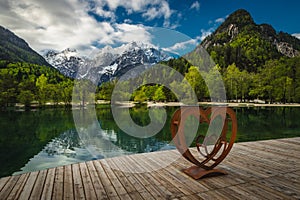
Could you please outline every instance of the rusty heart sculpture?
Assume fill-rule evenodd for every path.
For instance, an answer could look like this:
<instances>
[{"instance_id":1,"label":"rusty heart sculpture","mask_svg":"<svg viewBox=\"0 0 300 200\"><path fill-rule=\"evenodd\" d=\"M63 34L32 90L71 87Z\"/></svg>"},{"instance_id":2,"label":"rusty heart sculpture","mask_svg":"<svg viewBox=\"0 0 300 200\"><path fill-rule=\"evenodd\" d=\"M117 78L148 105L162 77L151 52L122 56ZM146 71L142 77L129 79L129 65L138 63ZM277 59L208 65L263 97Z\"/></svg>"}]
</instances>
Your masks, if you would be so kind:
<instances>
[{"instance_id":1,"label":"rusty heart sculpture","mask_svg":"<svg viewBox=\"0 0 300 200\"><path fill-rule=\"evenodd\" d=\"M202 108L196 109L193 107L184 107L177 110L174 114L172 118L171 125L171 131L173 140L179 152L189 161L195 165L182 171L195 179L201 178L207 175L216 174L227 174L226 171L219 169L213 169L223 161L230 151L234 143L236 137L237 129L237 121L235 113L231 108L219 106L220 107L211 107L204 110ZM199 123L206 123L210 126L215 126L217 120L222 123L217 124L217 129L221 127L215 134L214 130L210 129L210 133L205 136L203 135L198 135L196 138L196 145L198 152L202 158L202 161L195 158L196 157L192 154L187 145L185 135L189 131L184 129L186 129L185 123L189 117L193 117L197 119ZM210 144L211 140L215 143ZM212 149L211 151L208 149Z\"/></svg>"}]
</instances>

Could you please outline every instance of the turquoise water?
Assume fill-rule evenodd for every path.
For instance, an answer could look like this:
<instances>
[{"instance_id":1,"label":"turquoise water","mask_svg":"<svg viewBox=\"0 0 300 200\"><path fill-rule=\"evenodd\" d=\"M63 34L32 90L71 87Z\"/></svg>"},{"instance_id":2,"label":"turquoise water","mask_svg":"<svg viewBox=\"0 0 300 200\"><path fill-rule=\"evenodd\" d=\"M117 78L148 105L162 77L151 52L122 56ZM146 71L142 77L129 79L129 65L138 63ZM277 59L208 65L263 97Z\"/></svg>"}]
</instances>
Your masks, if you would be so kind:
<instances>
[{"instance_id":1,"label":"turquoise water","mask_svg":"<svg viewBox=\"0 0 300 200\"><path fill-rule=\"evenodd\" d=\"M72 110L66 110L62 108L21 112L15 111L0 111L0 177L21 173L49 168L78 162L130 154L136 153L149 152L176 148L168 143L171 141L170 127L170 121L173 114L178 107L166 107L167 113L167 118L166 123L162 130L154 136L144 139L138 138L128 135L119 128L114 121L111 110L109 105L102 105L97 107L95 119L86 112L78 110L74 110L87 121L80 125L80 131L77 131L73 118ZM294 107L244 107L242 108L234 108L238 119L238 131L237 142L291 137L300 136L300 108ZM130 109L130 113L134 121L138 124L144 126L150 122L147 107L136 107ZM159 113L155 116L159 121L161 116Z\"/></svg>"}]
</instances>

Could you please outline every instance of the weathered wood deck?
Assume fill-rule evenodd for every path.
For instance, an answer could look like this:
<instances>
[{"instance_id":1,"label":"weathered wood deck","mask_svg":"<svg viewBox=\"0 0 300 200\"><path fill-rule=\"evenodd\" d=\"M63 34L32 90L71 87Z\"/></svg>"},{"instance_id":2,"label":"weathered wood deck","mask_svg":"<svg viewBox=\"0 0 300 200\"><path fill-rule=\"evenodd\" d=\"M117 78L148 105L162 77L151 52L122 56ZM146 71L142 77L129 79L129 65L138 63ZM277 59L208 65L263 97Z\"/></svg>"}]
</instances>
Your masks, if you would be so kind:
<instances>
[{"instance_id":1,"label":"weathered wood deck","mask_svg":"<svg viewBox=\"0 0 300 200\"><path fill-rule=\"evenodd\" d=\"M192 165L181 158L164 168L155 171L143 173L131 173L118 170L114 168L137 169L154 169L158 166L174 158L178 154L176 150L134 155L94 161L76 164L4 178L0 179L0 199L121 199L224 199L300 199L300 137L296 138L242 143L235 144L232 151L219 167L228 171L229 175L207 178L195 181L180 171Z\"/></svg>"}]
</instances>

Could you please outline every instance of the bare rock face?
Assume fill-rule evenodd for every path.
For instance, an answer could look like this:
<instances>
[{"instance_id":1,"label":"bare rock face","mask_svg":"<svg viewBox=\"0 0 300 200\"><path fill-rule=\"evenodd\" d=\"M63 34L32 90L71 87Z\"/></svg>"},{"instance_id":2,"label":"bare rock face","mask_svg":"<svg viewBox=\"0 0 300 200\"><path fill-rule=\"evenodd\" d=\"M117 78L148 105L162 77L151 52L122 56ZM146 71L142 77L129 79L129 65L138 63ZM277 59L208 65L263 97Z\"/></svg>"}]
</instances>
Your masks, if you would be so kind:
<instances>
[{"instance_id":1,"label":"bare rock face","mask_svg":"<svg viewBox=\"0 0 300 200\"><path fill-rule=\"evenodd\" d=\"M280 43L276 43L277 50L282 54L288 57L292 58L300 55L299 51L295 50L292 45L286 42L278 42Z\"/></svg>"},{"instance_id":2,"label":"bare rock face","mask_svg":"<svg viewBox=\"0 0 300 200\"><path fill-rule=\"evenodd\" d=\"M230 41L231 41L239 34L239 30L238 26L234 24L230 24L228 28L228 34L231 38Z\"/></svg>"}]
</instances>

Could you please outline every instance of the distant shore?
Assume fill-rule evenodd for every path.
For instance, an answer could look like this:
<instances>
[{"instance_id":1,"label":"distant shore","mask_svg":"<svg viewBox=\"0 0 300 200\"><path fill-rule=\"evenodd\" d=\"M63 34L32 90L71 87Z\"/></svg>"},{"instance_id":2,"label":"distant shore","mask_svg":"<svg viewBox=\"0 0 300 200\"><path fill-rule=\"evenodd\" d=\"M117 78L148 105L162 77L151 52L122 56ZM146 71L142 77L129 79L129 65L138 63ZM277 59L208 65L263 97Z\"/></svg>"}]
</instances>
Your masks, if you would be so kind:
<instances>
[{"instance_id":1,"label":"distant shore","mask_svg":"<svg viewBox=\"0 0 300 200\"><path fill-rule=\"evenodd\" d=\"M212 102L198 102L198 105L201 106L207 106L222 105L232 107L300 107L300 103L286 104L272 103L274 104L268 104L248 103L230 103ZM169 107L176 106L184 106L184 104L179 102L145 102L146 105L147 103L147 107L158 107L171 106ZM133 107L137 104L134 102L119 102L115 105L118 105L122 107ZM102 102L102 104L110 104L110 102L106 101L108 102Z\"/></svg>"},{"instance_id":2,"label":"distant shore","mask_svg":"<svg viewBox=\"0 0 300 200\"><path fill-rule=\"evenodd\" d=\"M234 103L208 102L198 102L199 107L200 106L218 106L223 105L221 106L236 107L300 107L300 103L291 103L285 104L277 103L269 104L249 103ZM166 106L171 107L175 107L184 106L186 105L180 102L146 102L141 105L147 105L147 107L164 107ZM135 102L131 101L126 101L128 102L117 102L113 104L116 105L120 107L134 107L140 103ZM62 103L57 104L51 103L47 103L42 107L50 107L63 106L66 104ZM101 100L96 102L96 105L105 105L112 104L110 103L112 102L108 101ZM24 108L24 105L20 104L16 104L14 108L20 109ZM40 107L38 104L33 104L29 107L32 109L36 109ZM81 107L80 104L75 104L72 106L73 105L69 105L67 106L73 108L79 107L77 108Z\"/></svg>"},{"instance_id":3,"label":"distant shore","mask_svg":"<svg viewBox=\"0 0 300 200\"><path fill-rule=\"evenodd\" d=\"M206 106L221 105L225 105L231 107L281 107L300 107L300 105L299 103L295 104L265 104L247 103L229 103L211 102L199 102L197 103L201 106ZM177 102L167 102L165 103L148 103L148 106L179 106L184 105L184 104Z\"/></svg>"}]
</instances>

